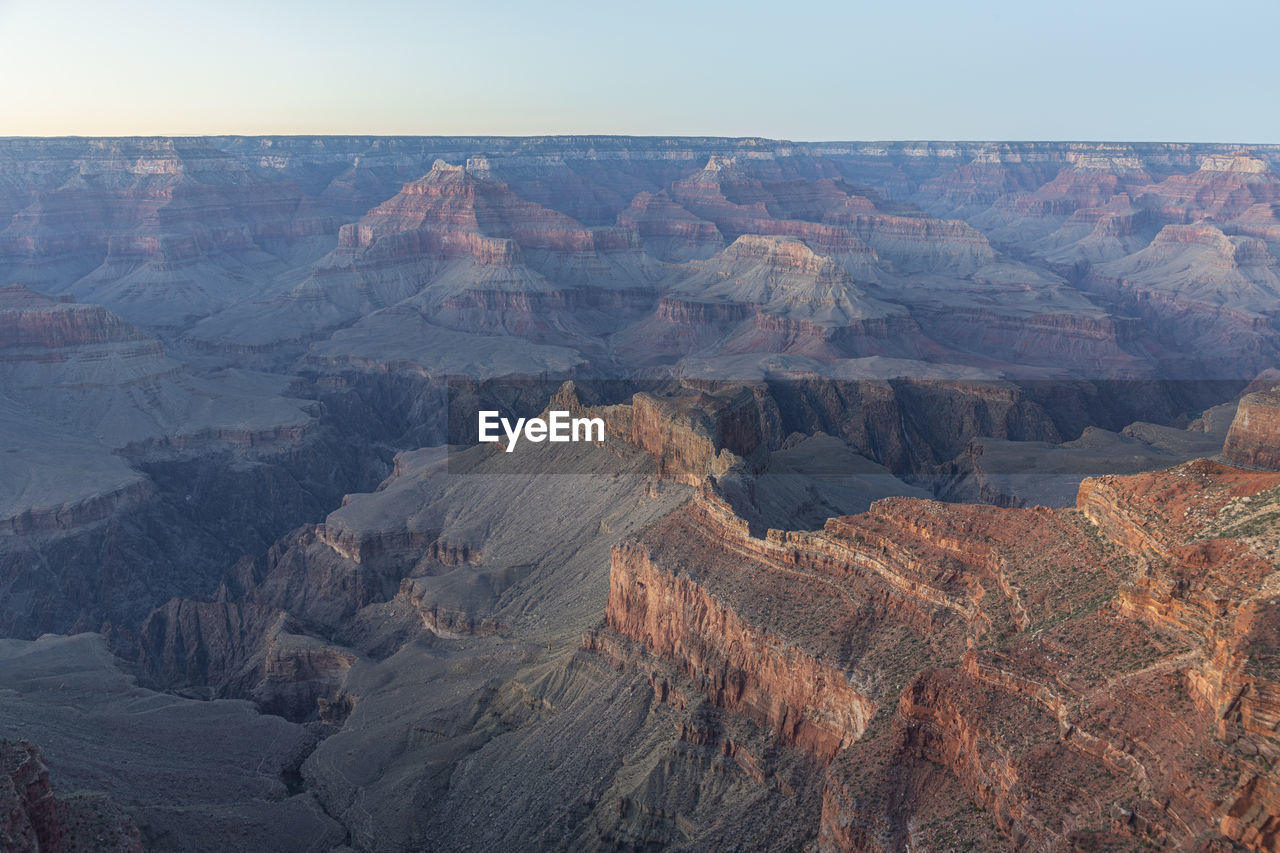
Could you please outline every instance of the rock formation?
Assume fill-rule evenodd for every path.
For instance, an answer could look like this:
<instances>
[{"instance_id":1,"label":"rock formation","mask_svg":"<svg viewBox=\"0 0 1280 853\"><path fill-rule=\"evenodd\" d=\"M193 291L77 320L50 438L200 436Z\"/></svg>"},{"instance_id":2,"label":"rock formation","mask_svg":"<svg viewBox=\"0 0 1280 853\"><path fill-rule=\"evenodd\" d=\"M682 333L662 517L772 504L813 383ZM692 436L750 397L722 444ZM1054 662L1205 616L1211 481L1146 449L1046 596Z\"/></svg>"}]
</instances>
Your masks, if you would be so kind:
<instances>
[{"instance_id":1,"label":"rock formation","mask_svg":"<svg viewBox=\"0 0 1280 853\"><path fill-rule=\"evenodd\" d=\"M1280 394L1275 389L1247 394L1241 400L1227 436L1223 454L1231 462L1245 466L1273 470L1280 469Z\"/></svg>"},{"instance_id":2,"label":"rock formation","mask_svg":"<svg viewBox=\"0 0 1280 853\"><path fill-rule=\"evenodd\" d=\"M615 656L623 666L646 666L606 638L615 631L674 664L713 705L753 719L784 743L830 762L821 816L820 846L880 850L931 840L906 814L935 808L947 789L928 772L929 762L947 767L969 797L988 812L996 830L1020 845L1155 843L1180 848L1211 832L1252 849L1271 849L1276 817L1268 755L1277 749L1265 633L1269 624L1276 478L1202 462L1158 474L1085 481L1076 511L978 509L899 500L881 501L866 515L830 520L819 534L770 531L758 539L710 492L614 551L606 627L586 639L586 648ZM957 827L960 841L991 844L988 826ZM882 798L896 788L906 799Z\"/></svg>"},{"instance_id":3,"label":"rock formation","mask_svg":"<svg viewBox=\"0 0 1280 853\"><path fill-rule=\"evenodd\" d=\"M210 588L245 543L268 544L296 522L302 507L315 505L315 496L300 482L313 479L306 471L342 441L321 427L315 403L288 396L284 378L240 370L196 371L168 355L162 343L99 306L53 300L16 285L0 289L0 506L0 558L12 597L0 604L0 621L13 636L34 636L47 630L96 629L107 619L138 616L192 584ZM198 542L220 554L189 561L186 572L174 573L169 561ZM239 503L254 494L268 506L254 509ZM335 472L326 458L320 480L330 480ZM250 514L264 529L242 523ZM84 598L85 588L101 590Z\"/></svg>"},{"instance_id":4,"label":"rock formation","mask_svg":"<svg viewBox=\"0 0 1280 853\"><path fill-rule=\"evenodd\" d=\"M5 847L211 850L606 849L1277 849L1280 832L1276 684L1277 434L1280 148L1168 143L791 143L761 139L350 137L0 140L0 717L6 736L41 744L0 749ZM604 441L502 448L476 442L479 409L521 418L560 409L606 421Z\"/></svg>"},{"instance_id":5,"label":"rock formation","mask_svg":"<svg viewBox=\"0 0 1280 853\"><path fill-rule=\"evenodd\" d=\"M41 749L24 741L0 741L0 813L5 817L0 829L0 845L13 853L52 853L95 850L117 853L141 853L142 847L138 830L110 799L82 795L64 799L55 796Z\"/></svg>"}]
</instances>

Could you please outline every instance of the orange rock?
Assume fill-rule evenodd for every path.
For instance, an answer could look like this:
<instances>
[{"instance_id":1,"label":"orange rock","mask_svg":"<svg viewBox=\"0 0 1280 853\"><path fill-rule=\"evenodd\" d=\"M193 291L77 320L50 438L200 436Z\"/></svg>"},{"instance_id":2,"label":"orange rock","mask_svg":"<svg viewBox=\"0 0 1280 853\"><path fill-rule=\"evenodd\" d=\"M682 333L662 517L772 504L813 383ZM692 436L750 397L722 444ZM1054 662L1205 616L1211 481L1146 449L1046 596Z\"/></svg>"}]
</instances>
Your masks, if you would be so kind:
<instances>
[{"instance_id":1,"label":"orange rock","mask_svg":"<svg viewBox=\"0 0 1280 853\"><path fill-rule=\"evenodd\" d=\"M1226 458L1241 465L1272 470L1280 469L1280 391L1270 390L1245 395L1241 400L1227 437L1223 452Z\"/></svg>"}]
</instances>

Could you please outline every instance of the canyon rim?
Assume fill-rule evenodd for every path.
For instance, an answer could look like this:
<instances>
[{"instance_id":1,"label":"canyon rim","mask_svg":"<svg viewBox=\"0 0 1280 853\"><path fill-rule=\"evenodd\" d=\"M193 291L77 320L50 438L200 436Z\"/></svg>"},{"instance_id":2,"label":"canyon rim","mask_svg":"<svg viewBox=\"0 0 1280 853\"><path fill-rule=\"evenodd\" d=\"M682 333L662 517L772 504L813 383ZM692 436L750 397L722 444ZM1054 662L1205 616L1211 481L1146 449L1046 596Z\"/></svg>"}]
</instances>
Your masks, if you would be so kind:
<instances>
[{"instance_id":1,"label":"canyon rim","mask_svg":"<svg viewBox=\"0 0 1280 853\"><path fill-rule=\"evenodd\" d=\"M793 142L751 137L229 136L0 138L0 848L7 850L409 851L424 850L1280 850L1280 146L1167 142Z\"/></svg>"}]
</instances>

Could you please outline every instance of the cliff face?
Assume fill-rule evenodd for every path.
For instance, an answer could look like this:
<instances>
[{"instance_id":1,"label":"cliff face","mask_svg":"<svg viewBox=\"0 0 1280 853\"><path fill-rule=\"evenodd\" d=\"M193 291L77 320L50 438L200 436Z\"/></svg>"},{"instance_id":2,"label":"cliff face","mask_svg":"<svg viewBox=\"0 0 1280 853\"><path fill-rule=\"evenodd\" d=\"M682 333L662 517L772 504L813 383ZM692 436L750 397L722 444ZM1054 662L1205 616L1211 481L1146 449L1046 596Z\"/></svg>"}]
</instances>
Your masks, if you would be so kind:
<instances>
[{"instance_id":1,"label":"cliff face","mask_svg":"<svg viewBox=\"0 0 1280 853\"><path fill-rule=\"evenodd\" d=\"M782 434L823 432L840 437L856 450L896 472L926 473L939 463L957 457L972 438L983 435L1022 441L1062 441L1056 418L1061 414L1040 404L1032 394L1011 384L1000 382L892 378L880 380L829 380L814 376L768 383L770 395L776 402ZM1060 400L1069 411L1072 390L1065 387ZM1064 431L1073 427L1074 416L1063 417Z\"/></svg>"},{"instance_id":2,"label":"cliff face","mask_svg":"<svg viewBox=\"0 0 1280 853\"><path fill-rule=\"evenodd\" d=\"M19 170L6 193L4 224L0 229L0 275L54 293L72 292L82 301L101 302L134 322L152 328L171 329L244 298L252 292L243 271L269 276L288 267L276 253L283 242L306 257L333 239L340 221L331 209L308 198L297 183L270 179L245 162L200 140L131 139L70 142L36 141L40 168Z\"/></svg>"},{"instance_id":3,"label":"cliff face","mask_svg":"<svg viewBox=\"0 0 1280 853\"><path fill-rule=\"evenodd\" d=\"M625 352L637 361L660 361L697 352L701 358L787 353L828 361L848 357L891 355L910 358L937 353L904 309L870 295L848 272L848 252L868 249L848 231L838 231L822 239L809 234L804 238L743 235L714 257L687 263L687 272L661 301L655 314L623 335Z\"/></svg>"},{"instance_id":4,"label":"cliff face","mask_svg":"<svg viewBox=\"0 0 1280 853\"><path fill-rule=\"evenodd\" d=\"M979 436L996 436L1014 443L1060 441L1059 420L1066 431L1090 416L1086 410L1102 406L1093 387L1057 389L1054 399L1043 405L1031 394L1011 384L996 382L894 379L889 380L839 381L816 377L786 381L757 382L749 384L692 378L662 392L635 392L628 403L603 406L585 405L578 388L591 390L592 382L566 383L547 407L571 411L575 416L602 417L608 433L654 455L661 475L696 487L709 475L721 477L743 459L756 466L765 452L779 449L788 435L824 432L846 441L851 450L886 467L895 474L934 473L939 463L964 453L968 442Z\"/></svg>"},{"instance_id":5,"label":"cliff face","mask_svg":"<svg viewBox=\"0 0 1280 853\"><path fill-rule=\"evenodd\" d=\"M1224 220L1233 219L1257 203L1270 203L1280 200L1280 181L1272 171L1268 163L1245 149L1224 154L1215 154L1204 157L1198 170L1189 174L1171 176L1158 184L1146 188L1141 199L1143 204L1174 220L1190 221L1207 216Z\"/></svg>"},{"instance_id":6,"label":"cliff face","mask_svg":"<svg viewBox=\"0 0 1280 853\"><path fill-rule=\"evenodd\" d=\"M31 349L52 350L87 345L121 343L146 344L145 351L152 355L160 355L159 343L99 306L61 303L53 303L19 284L12 284L0 289L0 349L16 350ZM10 357L21 356L20 351Z\"/></svg>"},{"instance_id":7,"label":"cliff face","mask_svg":"<svg viewBox=\"0 0 1280 853\"><path fill-rule=\"evenodd\" d=\"M879 501L866 515L832 519L818 533L771 531L759 539L709 487L695 501L614 549L606 625L586 638L586 647L643 670L646 658L608 638L617 634L675 667L706 700L771 732L779 745L806 750L828 765L819 837L825 849L886 850L940 841L918 816L943 817L954 804L953 784L988 814L986 819L947 817L951 842L990 844L1001 834L1017 848L1149 844L1180 848L1214 836L1259 850L1276 849L1277 804L1270 756L1280 754L1280 690L1273 678L1274 506L1280 475L1248 472L1201 460L1165 472L1085 481L1077 510L981 508L903 499Z\"/></svg>"},{"instance_id":8,"label":"cliff face","mask_svg":"<svg viewBox=\"0 0 1280 853\"><path fill-rule=\"evenodd\" d=\"M1273 470L1280 469L1280 394L1273 390L1248 394L1242 398L1228 433L1223 453L1228 460L1246 466Z\"/></svg>"},{"instance_id":9,"label":"cliff face","mask_svg":"<svg viewBox=\"0 0 1280 853\"><path fill-rule=\"evenodd\" d=\"M222 571L249 549L260 549L343 493L339 481L357 482L379 464L347 438L321 426L319 405L286 394L287 379L237 370L197 371L168 354L162 342L103 307L51 298L17 284L0 290L0 564L11 586L0 606L0 623L17 636L100 627L105 620L131 622L173 595L214 588Z\"/></svg>"},{"instance_id":10,"label":"cliff face","mask_svg":"<svg viewBox=\"0 0 1280 853\"><path fill-rule=\"evenodd\" d=\"M206 320L191 334L203 346L273 359L371 314L409 303L442 327L584 346L600 334L622 331L625 362L672 362L711 345L739 358L721 366L726 378L742 378L743 355L786 352L825 364L848 357L888 356L969 364L1068 369L1080 375L1134 375L1167 357L1148 338L1177 339L1168 308L1117 332L1115 302L1103 270L1089 288L1107 294L1101 305L1078 291L1076 272L1136 254L1172 219L1139 191L1194 165L1195 156L1182 148L1134 146L967 146L937 156L932 150L900 152L923 185L904 200L885 201L901 184L869 168L875 154L854 145L730 155L693 146L660 156L636 149L624 176L598 165L599 150L532 157L459 155L459 140L443 146L454 152L429 166L423 148L422 174L342 228L336 249L270 301L265 320L262 305ZM670 299L707 289L707 275L740 278L733 245L743 236L803 245L853 278L852 296L789 297L761 307L753 330L702 322L671 323ZM1272 232L1264 191L1241 216L1259 236ZM845 335L821 334L838 324L799 314L851 315ZM962 203L940 202L935 191L949 182L981 188L952 195ZM610 302L581 292L601 288L628 292ZM925 214L915 204L965 218L938 219ZM962 166L935 157L973 157ZM1069 286L1057 276L1070 269Z\"/></svg>"},{"instance_id":11,"label":"cliff face","mask_svg":"<svg viewBox=\"0 0 1280 853\"><path fill-rule=\"evenodd\" d=\"M712 156L703 171L671 184L668 197L694 216L713 223L728 240L747 234L777 235L798 238L838 258L854 273L867 273L881 255L903 269L950 269L966 273L995 256L985 238L965 222L942 222L924 217L904 217L880 210L873 198L860 194L841 180L823 176L812 180L782 180L750 161Z\"/></svg>"},{"instance_id":12,"label":"cliff face","mask_svg":"<svg viewBox=\"0 0 1280 853\"><path fill-rule=\"evenodd\" d=\"M439 158L425 175L404 185L399 192L340 229L335 249L312 265L292 288L250 311L234 310L210 319L195 334L209 347L221 348L231 342L265 349L315 340L375 312L403 304L429 317L433 324L470 335L500 335L546 343L591 347L615 328L653 308L656 265L639 247L633 231L613 226L586 226L566 214L521 196L482 167L451 164Z\"/></svg>"},{"instance_id":13,"label":"cliff face","mask_svg":"<svg viewBox=\"0 0 1280 853\"><path fill-rule=\"evenodd\" d=\"M653 456L659 477L696 487L708 477L721 477L750 457L757 459L780 442L776 420L776 409L763 387L727 384L702 390L692 386L682 386L667 395L642 391L632 394L629 403L589 406L582 401L583 392L592 393L591 383L578 384L567 381L551 398L547 408L565 410L577 416L603 419L606 433Z\"/></svg>"},{"instance_id":14,"label":"cliff face","mask_svg":"<svg viewBox=\"0 0 1280 853\"><path fill-rule=\"evenodd\" d=\"M654 566L642 545L619 545L613 552L607 626L643 644L651 653L677 661L678 667L697 682L716 706L742 714L777 732L782 742L829 758L860 737L874 710L874 704L850 684L841 672L798 649L786 649L777 638L749 624L692 580L672 576L669 570Z\"/></svg>"},{"instance_id":15,"label":"cliff face","mask_svg":"<svg viewBox=\"0 0 1280 853\"><path fill-rule=\"evenodd\" d=\"M115 853L139 853L143 850L138 828L106 797L78 797L62 800L55 795L41 749L24 741L14 742L6 740L0 743L0 846L12 853L53 853L93 849Z\"/></svg>"},{"instance_id":16,"label":"cliff face","mask_svg":"<svg viewBox=\"0 0 1280 853\"><path fill-rule=\"evenodd\" d=\"M175 599L148 615L137 634L138 663L148 682L176 692L194 693L202 698L241 698L251 700L263 711L297 721L341 722L350 709L350 699L342 690L346 675L357 657L350 651L310 638L286 612L258 602L196 602Z\"/></svg>"},{"instance_id":17,"label":"cliff face","mask_svg":"<svg viewBox=\"0 0 1280 853\"><path fill-rule=\"evenodd\" d=\"M428 549L418 537L395 532L358 534L321 525L305 525L278 541L262 557L242 559L228 574L211 602L175 598L148 614L135 634L120 637L124 652L135 659L148 684L212 698L241 698L251 700L265 713L278 714L292 720L340 723L350 709L350 698L344 689L348 672L360 655L344 643L360 633L352 624L361 608L396 597L408 565L420 557L456 565L458 553L433 541Z\"/></svg>"},{"instance_id":18,"label":"cliff face","mask_svg":"<svg viewBox=\"0 0 1280 853\"><path fill-rule=\"evenodd\" d=\"M631 416L631 443L657 457L661 474L696 486L709 474L723 474L740 457L748 456L766 441L755 396L746 388L731 388L716 395L701 393L689 397L659 398L642 392L633 396Z\"/></svg>"},{"instance_id":19,"label":"cliff face","mask_svg":"<svg viewBox=\"0 0 1280 853\"><path fill-rule=\"evenodd\" d=\"M618 226L633 230L649 252L665 261L684 261L695 258L708 257L724 245L723 237L714 223L697 217L670 198L663 198L650 193L639 193L627 209L618 214Z\"/></svg>"},{"instance_id":20,"label":"cliff face","mask_svg":"<svg viewBox=\"0 0 1280 853\"><path fill-rule=\"evenodd\" d=\"M26 851L57 848L60 840L60 832L56 812L56 802L40 750L25 743L10 744L6 741L0 754L4 762L5 777L3 781L3 811L6 817L4 839L7 849Z\"/></svg>"}]
</instances>

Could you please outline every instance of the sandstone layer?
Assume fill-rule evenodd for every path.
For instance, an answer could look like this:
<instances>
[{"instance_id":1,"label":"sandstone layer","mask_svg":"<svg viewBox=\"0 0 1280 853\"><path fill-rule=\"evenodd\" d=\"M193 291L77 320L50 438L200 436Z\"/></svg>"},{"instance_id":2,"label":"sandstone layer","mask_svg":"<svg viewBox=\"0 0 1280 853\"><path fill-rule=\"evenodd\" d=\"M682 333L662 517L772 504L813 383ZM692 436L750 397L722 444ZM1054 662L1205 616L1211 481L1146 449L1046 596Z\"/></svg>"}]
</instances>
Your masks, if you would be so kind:
<instances>
[{"instance_id":1,"label":"sandstone layer","mask_svg":"<svg viewBox=\"0 0 1280 853\"><path fill-rule=\"evenodd\" d=\"M1227 459L1242 465L1273 470L1280 469L1280 394L1273 390L1247 394L1241 399L1237 413L1232 422L1223 453Z\"/></svg>"},{"instance_id":2,"label":"sandstone layer","mask_svg":"<svg viewBox=\"0 0 1280 853\"><path fill-rule=\"evenodd\" d=\"M833 519L818 533L772 531L757 539L725 503L709 492L614 552L606 627L585 642L627 666L646 666L642 656L618 653L604 637L616 632L675 665L714 706L751 719L785 744L829 763L819 836L822 847L879 850L940 842L907 816L937 809L948 788L926 769L940 763L1013 844L1041 849L1116 844L1198 849L1214 836L1255 849L1273 849L1276 819L1269 757L1278 747L1265 639L1273 592L1276 477L1199 461L1168 472L1085 481L1077 510L999 510L896 500L878 502L867 515ZM952 839L990 845L987 826L951 825Z\"/></svg>"}]
</instances>

